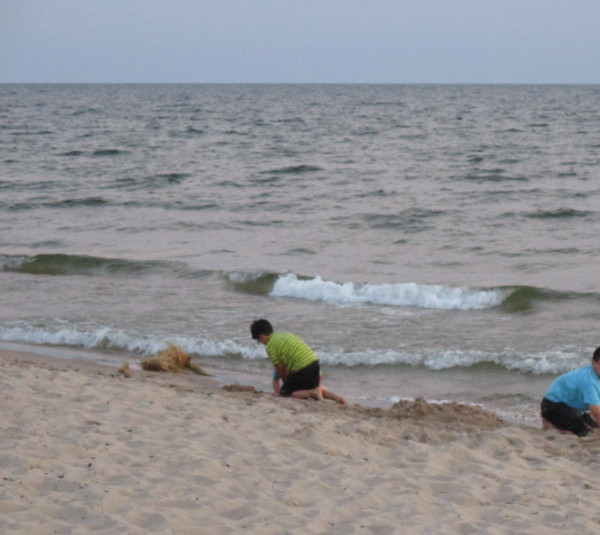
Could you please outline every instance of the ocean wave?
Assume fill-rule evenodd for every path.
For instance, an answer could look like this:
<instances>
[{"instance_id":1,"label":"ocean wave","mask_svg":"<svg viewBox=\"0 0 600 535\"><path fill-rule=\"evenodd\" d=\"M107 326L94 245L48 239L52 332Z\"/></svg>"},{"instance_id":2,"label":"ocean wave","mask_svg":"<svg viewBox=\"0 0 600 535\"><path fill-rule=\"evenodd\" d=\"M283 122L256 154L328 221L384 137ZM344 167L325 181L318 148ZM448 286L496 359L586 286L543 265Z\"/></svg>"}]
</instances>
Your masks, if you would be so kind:
<instances>
[{"instance_id":1,"label":"ocean wave","mask_svg":"<svg viewBox=\"0 0 600 535\"><path fill-rule=\"evenodd\" d=\"M0 255L0 271L20 273L34 275L92 275L96 276L109 275L135 276L160 272L176 277L184 277L193 278L203 276L210 272L190 269L186 264L178 262L156 261L138 261L114 258L106 258L82 255L57 254L41 254L32 256L18 255Z\"/></svg>"},{"instance_id":2,"label":"ocean wave","mask_svg":"<svg viewBox=\"0 0 600 535\"><path fill-rule=\"evenodd\" d=\"M274 273L263 273L241 272L236 271L223 273L223 276L228 283L237 291L248 294L261 295L268 295L271 291L278 275Z\"/></svg>"},{"instance_id":3,"label":"ocean wave","mask_svg":"<svg viewBox=\"0 0 600 535\"><path fill-rule=\"evenodd\" d=\"M341 352L319 352L319 359L323 364L337 366L378 366L383 365L392 366L405 365L419 367L434 371L440 371L460 368L463 369L486 365L490 365L507 371L537 375L554 375L566 372L589 363L589 358L583 357L581 351L568 349L560 350L544 351L528 354L523 354L516 351L492 352L480 350L440 349L414 350L371 350L345 353Z\"/></svg>"},{"instance_id":4,"label":"ocean wave","mask_svg":"<svg viewBox=\"0 0 600 535\"><path fill-rule=\"evenodd\" d=\"M58 253L32 255L16 255L0 254L0 272L13 272L34 275L80 275L101 276L105 275L116 276L142 276L152 274L160 274L166 277L194 279L216 276L223 278L238 291L245 293L268 295L278 275L274 273L226 272L211 270L199 269L179 261L139 260Z\"/></svg>"},{"instance_id":5,"label":"ocean wave","mask_svg":"<svg viewBox=\"0 0 600 535\"><path fill-rule=\"evenodd\" d=\"M0 254L0 272L10 272L38 276L79 276L142 277L150 275L159 275L166 278L187 279L201 279L209 277L220 277L232 291L246 294L288 298L310 301L319 301L333 305L374 305L396 307L412 307L439 310L482 310L496 308L508 314L529 312L542 303L561 303L568 300L588 300L600 305L600 294L562 291L528 286L502 286L485 288L448 286L433 284L421 284L413 282L379 283L338 282L326 280L319 276L306 277L291 273L224 271L199 269L180 261L136 260L55 253L32 255L12 255Z\"/></svg>"},{"instance_id":6,"label":"ocean wave","mask_svg":"<svg viewBox=\"0 0 600 535\"><path fill-rule=\"evenodd\" d=\"M68 208L84 206L85 207L91 206L92 207L106 205L110 203L105 198L96 196L97 197L77 198L70 198L57 201L49 202L43 204L50 208Z\"/></svg>"},{"instance_id":7,"label":"ocean wave","mask_svg":"<svg viewBox=\"0 0 600 535\"><path fill-rule=\"evenodd\" d=\"M413 233L421 232L430 229L434 225L432 220L444 214L443 211L435 210L410 209L396 214L380 214L382 213L367 214L363 216L364 220L374 229L404 229L406 232Z\"/></svg>"},{"instance_id":8,"label":"ocean wave","mask_svg":"<svg viewBox=\"0 0 600 535\"><path fill-rule=\"evenodd\" d=\"M463 178L468 181L485 183L486 182L525 182L529 180L526 176L515 176L505 175L505 169L492 169L488 170L483 170L478 173L468 173Z\"/></svg>"},{"instance_id":9,"label":"ocean wave","mask_svg":"<svg viewBox=\"0 0 600 535\"><path fill-rule=\"evenodd\" d=\"M352 282L339 283L325 280L318 276L311 279L302 279L291 273L277 277L271 292L272 296L295 298L341 305L350 304L370 304L394 306L408 306L431 309L456 310L480 310L498 306L514 292L514 288L500 288L482 289L463 287L453 287L440 285L418 284L411 282L376 284L360 284Z\"/></svg>"},{"instance_id":10,"label":"ocean wave","mask_svg":"<svg viewBox=\"0 0 600 535\"><path fill-rule=\"evenodd\" d=\"M222 207L214 201L197 202L193 199L184 200L169 200L165 199L155 200L148 199L140 200L130 200L123 198L113 198L98 196L80 198L67 198L49 201L44 199L36 200L29 200L25 202L10 202L0 201L0 208L13 211L29 211L46 208L64 210L62 209L95 208L118 207L129 209L142 208L148 208L165 210L186 211L217 210ZM136 189L150 189L154 190L161 187L168 187L180 179L164 175L155 177L157 181L144 183L130 179L120 179L115 187L125 191L132 191ZM45 189L48 185L43 183L38 186L38 189ZM224 228L222 223L219 228Z\"/></svg>"},{"instance_id":11,"label":"ocean wave","mask_svg":"<svg viewBox=\"0 0 600 535\"><path fill-rule=\"evenodd\" d=\"M140 189L145 189L154 190L157 188L167 188L181 183L188 179L190 175L186 173L177 173L167 173L144 176L139 178L126 177L116 179L113 186L116 190L133 191ZM133 206L147 206L150 204L135 200L137 201L126 201L121 203L126 206L129 202ZM167 203L156 203L164 207Z\"/></svg>"},{"instance_id":12,"label":"ocean wave","mask_svg":"<svg viewBox=\"0 0 600 535\"><path fill-rule=\"evenodd\" d=\"M264 171L260 174L278 174L276 175L284 174L282 175L291 174L300 174L316 172L323 170L318 166L306 164L301 164L299 165L291 166L275 169Z\"/></svg>"},{"instance_id":13,"label":"ocean wave","mask_svg":"<svg viewBox=\"0 0 600 535\"><path fill-rule=\"evenodd\" d=\"M563 292L549 289L526 286L514 287L512 292L504 299L501 305L501 309L505 312L510 313L528 312L537 304L544 302L557 302L572 299L584 299L589 298L599 300L600 296L596 294L585 293Z\"/></svg>"},{"instance_id":14,"label":"ocean wave","mask_svg":"<svg viewBox=\"0 0 600 535\"><path fill-rule=\"evenodd\" d=\"M35 210L39 208L64 209L84 207L98 207L111 205L115 203L102 197L96 196L84 198L69 198L51 201L42 200L38 202L34 202L30 201L26 202L0 203L3 208L13 211L24 211ZM48 185L43 183L38 185L38 189L44 189Z\"/></svg>"},{"instance_id":15,"label":"ocean wave","mask_svg":"<svg viewBox=\"0 0 600 535\"><path fill-rule=\"evenodd\" d=\"M547 302L561 303L567 300L589 300L600 303L600 294L563 291L527 286L502 286L486 288L459 287L409 282L387 283L373 284L375 283L339 282L326 280L319 276L311 277L300 276L294 273L279 274L273 273L230 272L222 274L235 291L251 294L265 295L310 301L319 301L335 305L374 305L446 310L480 310L496 308L506 313L527 313L540 304Z\"/></svg>"},{"instance_id":16,"label":"ocean wave","mask_svg":"<svg viewBox=\"0 0 600 535\"><path fill-rule=\"evenodd\" d=\"M153 334L130 332L106 326L88 327L73 325L43 326L24 324L0 326L0 341L15 343L57 346L111 352L144 358L154 355L171 343L179 345L196 359L207 358L253 360L266 360L263 346L249 345L231 340L212 340L179 335ZM317 351L321 363L326 366L356 367L361 366L369 368L377 366L413 366L435 371L470 368L485 365L491 365L506 371L539 375L557 375L587 364L589 359L581 355L590 353L572 349L560 349L523 354L516 351L492 352L481 350L424 349L413 351L409 349L395 350L366 349L359 352L349 352L336 348Z\"/></svg>"},{"instance_id":17,"label":"ocean wave","mask_svg":"<svg viewBox=\"0 0 600 535\"><path fill-rule=\"evenodd\" d=\"M535 219L567 219L580 217L584 218L589 216L591 212L583 210L579 210L568 208L561 208L563 209L551 210L542 210L535 212L526 214L527 217Z\"/></svg>"},{"instance_id":18,"label":"ocean wave","mask_svg":"<svg viewBox=\"0 0 600 535\"><path fill-rule=\"evenodd\" d=\"M103 326L86 328L82 326L73 325L59 326L44 326L21 324L17 325L0 326L0 341L18 343L59 346L92 350L111 351L118 353L125 353L143 357L153 356L159 351L163 349L170 343L175 343L196 358L213 358L217 357L230 358L241 358L249 360L265 359L264 350L258 347L241 345L231 340L214 341L205 339L196 339L184 336L171 336L164 334L149 334L126 331L107 326Z\"/></svg>"},{"instance_id":19,"label":"ocean wave","mask_svg":"<svg viewBox=\"0 0 600 535\"><path fill-rule=\"evenodd\" d=\"M117 149L98 149L93 151L92 156L95 157L106 157L117 156L121 155L128 154L128 151Z\"/></svg>"}]
</instances>

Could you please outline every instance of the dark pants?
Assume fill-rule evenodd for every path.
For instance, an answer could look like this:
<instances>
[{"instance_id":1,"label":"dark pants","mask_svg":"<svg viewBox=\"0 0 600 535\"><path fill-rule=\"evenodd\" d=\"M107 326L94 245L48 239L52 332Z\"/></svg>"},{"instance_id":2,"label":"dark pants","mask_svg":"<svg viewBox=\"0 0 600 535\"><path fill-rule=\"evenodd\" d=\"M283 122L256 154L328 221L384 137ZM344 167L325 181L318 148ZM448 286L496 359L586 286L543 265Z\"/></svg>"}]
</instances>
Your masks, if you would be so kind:
<instances>
[{"instance_id":1,"label":"dark pants","mask_svg":"<svg viewBox=\"0 0 600 535\"><path fill-rule=\"evenodd\" d=\"M285 397L289 396L294 392L300 390L308 390L313 389L319 386L320 378L320 366L319 361L315 361L302 369L289 375L284 381L280 391L280 395Z\"/></svg>"},{"instance_id":2,"label":"dark pants","mask_svg":"<svg viewBox=\"0 0 600 535\"><path fill-rule=\"evenodd\" d=\"M598 425L593 418L590 413L579 411L562 402L554 402L544 398L541 404L541 416L553 425L560 430L569 431L579 436L585 436L591 432L594 428L598 428Z\"/></svg>"}]
</instances>

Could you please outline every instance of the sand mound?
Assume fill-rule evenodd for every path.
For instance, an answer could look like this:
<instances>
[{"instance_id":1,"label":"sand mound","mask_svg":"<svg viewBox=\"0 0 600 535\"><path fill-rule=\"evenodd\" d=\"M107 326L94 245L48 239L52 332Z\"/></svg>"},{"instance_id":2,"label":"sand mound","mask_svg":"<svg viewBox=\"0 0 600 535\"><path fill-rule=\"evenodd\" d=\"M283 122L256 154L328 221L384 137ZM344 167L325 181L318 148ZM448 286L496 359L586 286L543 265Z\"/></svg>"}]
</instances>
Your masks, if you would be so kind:
<instances>
[{"instance_id":1,"label":"sand mound","mask_svg":"<svg viewBox=\"0 0 600 535\"><path fill-rule=\"evenodd\" d=\"M404 400L396 403L389 410L390 416L400 419L404 418L449 424L447 423L455 423L470 424L488 428L493 427L498 427L504 425L504 421L496 414L478 406L461 404L456 402L436 403L432 403L428 402L422 398L418 398L413 401Z\"/></svg>"}]
</instances>

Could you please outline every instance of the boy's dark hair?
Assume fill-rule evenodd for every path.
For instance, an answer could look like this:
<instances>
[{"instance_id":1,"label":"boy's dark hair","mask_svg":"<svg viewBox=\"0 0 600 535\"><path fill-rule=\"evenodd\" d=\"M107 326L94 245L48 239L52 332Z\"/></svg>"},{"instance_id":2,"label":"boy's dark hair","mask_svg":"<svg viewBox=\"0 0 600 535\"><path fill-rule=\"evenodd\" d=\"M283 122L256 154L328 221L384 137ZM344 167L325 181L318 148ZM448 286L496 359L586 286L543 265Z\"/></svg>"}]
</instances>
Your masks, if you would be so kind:
<instances>
[{"instance_id":1,"label":"boy's dark hair","mask_svg":"<svg viewBox=\"0 0 600 535\"><path fill-rule=\"evenodd\" d=\"M269 335L273 333L273 328L269 321L265 319L258 319L252 323L250 327L252 338L257 341L260 335Z\"/></svg>"},{"instance_id":2,"label":"boy's dark hair","mask_svg":"<svg viewBox=\"0 0 600 535\"><path fill-rule=\"evenodd\" d=\"M593 355L593 361L598 362L600 361L600 347L598 347L595 351Z\"/></svg>"}]
</instances>

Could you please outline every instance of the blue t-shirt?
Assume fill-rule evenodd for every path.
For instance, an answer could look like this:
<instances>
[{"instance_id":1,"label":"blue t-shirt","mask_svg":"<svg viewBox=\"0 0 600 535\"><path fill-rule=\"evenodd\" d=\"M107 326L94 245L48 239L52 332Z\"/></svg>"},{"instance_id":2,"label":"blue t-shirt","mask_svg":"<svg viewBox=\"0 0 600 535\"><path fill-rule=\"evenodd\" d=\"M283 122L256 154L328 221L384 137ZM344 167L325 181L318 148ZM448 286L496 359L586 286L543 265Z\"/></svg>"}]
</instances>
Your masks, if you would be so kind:
<instances>
[{"instance_id":1,"label":"blue t-shirt","mask_svg":"<svg viewBox=\"0 0 600 535\"><path fill-rule=\"evenodd\" d=\"M548 389L544 397L553 402L562 402L577 410L587 410L589 405L593 405L600 406L600 379L590 364L582 368L574 370L562 375L555 379Z\"/></svg>"}]
</instances>

